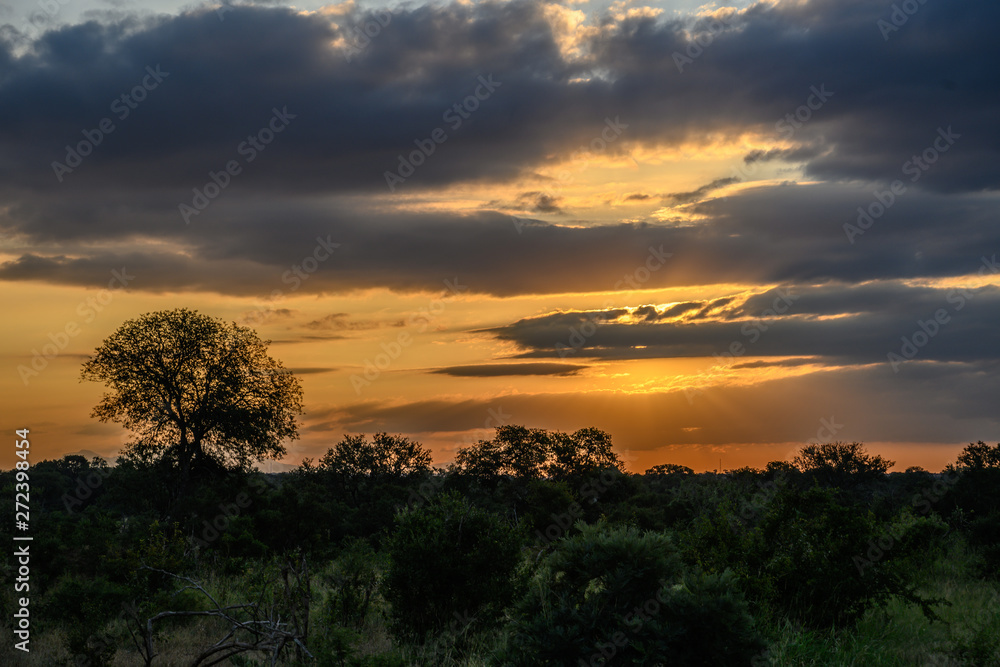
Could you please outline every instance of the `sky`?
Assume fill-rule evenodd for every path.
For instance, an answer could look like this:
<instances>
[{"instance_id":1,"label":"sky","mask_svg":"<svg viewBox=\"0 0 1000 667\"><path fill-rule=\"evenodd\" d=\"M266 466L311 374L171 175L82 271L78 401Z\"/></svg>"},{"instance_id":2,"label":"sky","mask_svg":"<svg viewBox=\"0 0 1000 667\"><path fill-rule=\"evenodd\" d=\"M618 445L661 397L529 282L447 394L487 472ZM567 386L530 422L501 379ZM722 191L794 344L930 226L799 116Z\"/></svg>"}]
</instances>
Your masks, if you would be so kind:
<instances>
[{"instance_id":1,"label":"sky","mask_svg":"<svg viewBox=\"0 0 1000 667\"><path fill-rule=\"evenodd\" d=\"M1000 44L994 37L1000 4L968 1L768 0L735 3L663 2L202 3L35 0L0 4L0 337L2 425L31 430L34 460L83 451L113 458L129 434L89 416L105 388L78 380L82 362L125 321L155 310L185 307L253 328L303 381L305 413L283 464L320 456L345 435L383 431L407 435L430 447L439 466L502 423L566 431L595 426L609 432L629 471L669 462L709 471L789 459L807 442L858 441L905 467L943 468L968 442L998 440L1000 285ZM13 465L14 447L0 451L0 466Z\"/></svg>"}]
</instances>

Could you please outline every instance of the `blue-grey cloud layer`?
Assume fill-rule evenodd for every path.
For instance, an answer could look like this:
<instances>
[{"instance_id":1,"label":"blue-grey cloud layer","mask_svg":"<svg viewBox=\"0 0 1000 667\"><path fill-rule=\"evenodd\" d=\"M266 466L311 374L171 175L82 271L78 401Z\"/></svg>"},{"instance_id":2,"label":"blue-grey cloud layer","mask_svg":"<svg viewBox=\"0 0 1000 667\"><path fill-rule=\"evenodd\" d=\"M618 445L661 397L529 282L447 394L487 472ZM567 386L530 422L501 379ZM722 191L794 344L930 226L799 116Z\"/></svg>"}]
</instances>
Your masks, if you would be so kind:
<instances>
[{"instance_id":1,"label":"blue-grey cloud layer","mask_svg":"<svg viewBox=\"0 0 1000 667\"><path fill-rule=\"evenodd\" d=\"M439 289L443 279L458 275L472 291L500 294L609 290L642 265L651 246L674 255L643 286L745 282L823 282L962 275L1000 247L996 187L1000 179L1000 129L995 122L1000 83L1000 45L991 35L1000 6L966 1L926 4L886 40L877 22L889 18L892 8L874 0L815 0L755 6L725 21L595 17L601 28L580 41L580 56L564 57L539 5L523 2L415 6L395 11L375 39L349 59L330 44L380 14L303 15L286 8L237 7L221 16L212 9L173 16L86 23L43 34L25 54L0 46L1 226L23 242L20 259L0 268L0 277L98 285L113 266L144 267L133 289L196 289L238 294L268 293L322 236L342 245L300 288L313 292L381 286L402 290ZM401 187L413 192L448 183L508 180L589 142L616 116L629 126L611 152L632 141L668 144L716 133L756 131L797 142L798 149L748 157L748 165L778 157L800 163L821 184L762 188L691 205L706 219L696 227L674 228L651 221L616 225L515 225L502 215L398 214L372 204L370 194L388 194L383 173L439 126L449 137ZM185 225L177 210L232 159L242 170L209 206ZM51 165L108 117L116 128L58 183ZM863 235L844 230L897 178L908 188ZM441 113L480 87L481 76L501 83L454 131ZM249 163L244 140L270 122L275 110L296 117ZM948 128L959 138L914 182L904 170ZM126 117L119 97L150 77L148 69L166 73ZM815 89L832 95L789 138L787 116L809 103ZM679 72L675 54L697 54L696 38L708 45Z\"/></svg>"}]
</instances>

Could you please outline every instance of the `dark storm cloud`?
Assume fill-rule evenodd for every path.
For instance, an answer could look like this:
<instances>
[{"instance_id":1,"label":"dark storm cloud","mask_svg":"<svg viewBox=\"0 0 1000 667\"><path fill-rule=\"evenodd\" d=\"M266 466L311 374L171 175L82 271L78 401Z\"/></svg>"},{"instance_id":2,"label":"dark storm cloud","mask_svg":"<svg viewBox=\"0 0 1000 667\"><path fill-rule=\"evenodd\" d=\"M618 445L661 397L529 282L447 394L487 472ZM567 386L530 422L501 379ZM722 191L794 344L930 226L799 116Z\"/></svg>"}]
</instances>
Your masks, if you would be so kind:
<instances>
[{"instance_id":1,"label":"dark storm cloud","mask_svg":"<svg viewBox=\"0 0 1000 667\"><path fill-rule=\"evenodd\" d=\"M573 375L587 367L582 365L536 362L537 363L529 362L525 363L497 364L480 364L453 366L433 370L428 372L459 377L488 377L534 375L553 375L558 376Z\"/></svg>"},{"instance_id":2,"label":"dark storm cloud","mask_svg":"<svg viewBox=\"0 0 1000 667\"><path fill-rule=\"evenodd\" d=\"M733 283L810 283L967 275L978 271L982 257L1000 253L1000 219L995 214L995 197L976 196L956 203L947 194L907 193L852 245L845 236L844 225L856 222L858 205L872 200L864 189L823 184L754 188L728 198L695 205L713 217L711 222L682 228L630 222L572 227L511 218L490 212L466 215L373 212L347 205L312 206L293 200L246 202L239 198L221 199L188 227L170 210L138 217L127 207L105 207L106 214L80 227L66 217L39 215L20 221L22 235L33 229L46 237L0 267L0 278L95 286L107 284L111 270L125 266L138 277L128 288L152 291L195 290L264 297L274 291L335 292L386 286L398 291L447 291L444 281L458 279L468 292L506 295L620 290L642 273L645 288ZM158 224L165 229L160 241L115 242L115 237L153 236ZM76 241L58 239L75 232ZM939 232L946 219L948 234Z\"/></svg>"},{"instance_id":3,"label":"dark storm cloud","mask_svg":"<svg viewBox=\"0 0 1000 667\"><path fill-rule=\"evenodd\" d=\"M126 264L143 268L135 290L205 290L250 295L280 290L330 291L381 286L399 290L441 290L443 280L459 275L470 291L503 294L609 290L642 265L651 247L674 253L644 287L740 282L794 282L958 275L1000 246L996 199L978 192L998 185L1000 140L994 114L1000 94L999 43L991 37L1000 7L986 2L927 3L886 41L875 23L891 11L882 1L815 1L755 7L727 19L727 25L681 73L675 60L710 23L646 18L599 18L573 58L562 54L541 6L526 2L432 5L397 9L379 35L350 59L329 45L375 15L305 15L286 8L234 7L222 22L212 9L177 16L110 19L49 31L23 53L10 42L0 42L0 227L24 249L0 269L3 278L101 286L110 270ZM440 127L448 137L397 190L523 176L601 135L615 117L628 126L606 150L626 151L625 142L667 143L756 130L797 146L747 156L746 164L778 159L803 163L808 174L838 182L808 186L763 187L692 205L705 221L683 229L637 224L560 227L538 223L515 226L502 216L395 215L364 200L371 192L388 196L384 174ZM843 231L892 179L905 179L908 190L852 244ZM216 198L186 226L177 210L230 162L241 167ZM912 183L903 172L905 162L932 146L943 126L962 136ZM285 279L322 236L343 246L306 278ZM101 142L59 183L51 166L87 136ZM480 91L486 99L456 127L444 120L444 112ZM565 210L565 203L541 191L523 204L549 213ZM267 127L283 129L259 151L246 141ZM799 128L787 119L804 107L812 118ZM833 93L817 110L813 88ZM305 203L306 196L333 195L321 206ZM99 131L104 117L115 126L110 133Z\"/></svg>"},{"instance_id":4,"label":"dark storm cloud","mask_svg":"<svg viewBox=\"0 0 1000 667\"><path fill-rule=\"evenodd\" d=\"M993 333L1000 327L1000 288L916 288L897 283L854 286L836 285L781 288L752 296L715 319L662 322L663 317L644 306L629 320L622 310L554 313L525 319L491 331L499 339L513 342L525 349L522 357L662 358L722 355L756 357L815 357L821 363L880 363L897 370L911 359L949 361L999 360L1000 350ZM898 363L891 363L890 354L896 354Z\"/></svg>"},{"instance_id":5,"label":"dark storm cloud","mask_svg":"<svg viewBox=\"0 0 1000 667\"><path fill-rule=\"evenodd\" d=\"M553 152L570 149L600 133L606 116L621 115L629 140L677 140L712 130L763 128L782 134L780 121L810 100L812 86L826 85L833 94L794 135L796 141L824 139L831 150L808 161L812 173L851 178L895 178L903 161L927 147L939 126L953 125L963 144L925 176L924 184L947 190L975 190L998 185L998 129L992 121L1000 92L1000 75L989 63L999 60L1000 46L991 38L1000 10L995 4L966 1L927 4L886 42L875 23L890 11L882 1L819 1L756 6L739 15L680 73L673 54L688 51L686 21L604 17L602 28L581 42L582 58L564 58L539 5L527 2L433 5L394 10L390 23L351 61L328 44L375 15L353 14L331 20L282 8L235 7L222 20L211 10L163 18L77 25L43 34L29 53L15 59L8 46L0 55L9 64L0 86L1 135L10 152L3 168L4 182L55 188L50 162L107 116L116 127L66 181L70 188L126 183L132 186L186 189L237 156L239 142L266 125L275 107L296 116L241 178L272 190L332 191L385 188L383 172L439 126L451 136L413 177L422 184L513 175ZM457 128L442 120L445 111L481 89L478 77L490 73L500 85ZM147 65L169 74L133 109L111 104L146 79Z\"/></svg>"}]
</instances>

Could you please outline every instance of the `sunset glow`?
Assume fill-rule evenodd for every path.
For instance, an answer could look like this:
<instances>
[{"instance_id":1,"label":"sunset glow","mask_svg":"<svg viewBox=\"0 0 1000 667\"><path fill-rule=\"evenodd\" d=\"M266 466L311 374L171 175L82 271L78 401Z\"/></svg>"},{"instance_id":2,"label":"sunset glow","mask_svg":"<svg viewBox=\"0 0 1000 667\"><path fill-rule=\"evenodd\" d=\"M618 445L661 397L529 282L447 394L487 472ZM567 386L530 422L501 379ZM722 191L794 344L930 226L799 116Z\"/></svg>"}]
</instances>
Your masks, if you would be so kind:
<instances>
[{"instance_id":1,"label":"sunset glow","mask_svg":"<svg viewBox=\"0 0 1000 667\"><path fill-rule=\"evenodd\" d=\"M805 442L858 441L904 467L943 468L968 442L997 440L1000 208L996 114L997 67L963 45L994 38L943 3L930 3L887 40L877 25L892 3L773 0L702 5L696 2L468 2L398 5L161 4L138 21L94 3L53 16L47 31L30 33L23 22L1 38L0 275L6 316L0 326L5 429L31 428L35 456L50 458L83 451L114 459L128 433L89 416L103 387L78 381L82 362L123 322L146 312L183 307L253 327L302 382L306 412L283 465L320 456L345 434L386 432L408 435L432 448L437 466L502 423L571 431L590 426L608 431L631 472L669 461L705 471L787 460ZM0 464L14 465L9 447Z\"/></svg>"}]
</instances>

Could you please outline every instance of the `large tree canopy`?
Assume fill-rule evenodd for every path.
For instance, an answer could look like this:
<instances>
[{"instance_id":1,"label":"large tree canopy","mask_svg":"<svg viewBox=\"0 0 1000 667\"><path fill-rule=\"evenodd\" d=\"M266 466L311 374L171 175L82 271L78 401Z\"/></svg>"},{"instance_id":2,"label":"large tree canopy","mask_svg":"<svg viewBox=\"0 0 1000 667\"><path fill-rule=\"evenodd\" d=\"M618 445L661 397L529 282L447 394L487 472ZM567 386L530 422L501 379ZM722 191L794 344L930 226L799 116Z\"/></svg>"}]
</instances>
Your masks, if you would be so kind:
<instances>
[{"instance_id":1,"label":"large tree canopy","mask_svg":"<svg viewBox=\"0 0 1000 667\"><path fill-rule=\"evenodd\" d=\"M469 474L484 478L507 476L533 479L549 477L558 479L605 469L616 469L621 471L622 463L612 447L610 434L595 428L581 429L571 434L515 425L504 425L496 428L495 437L490 440L481 440L477 443L459 450L455 459L459 469Z\"/></svg>"},{"instance_id":2,"label":"large tree canopy","mask_svg":"<svg viewBox=\"0 0 1000 667\"><path fill-rule=\"evenodd\" d=\"M247 470L254 462L282 456L286 452L282 440L298 438L296 416L302 413L301 388L298 379L267 354L267 341L261 341L253 330L187 309L153 312L128 321L102 343L82 368L81 379L105 383L110 388L92 413L102 421L118 422L136 434L123 452L153 461L166 456L179 467L183 487L193 466L211 463Z\"/></svg>"},{"instance_id":3,"label":"large tree canopy","mask_svg":"<svg viewBox=\"0 0 1000 667\"><path fill-rule=\"evenodd\" d=\"M368 441L364 435L345 435L342 441L327 451L320 461L319 468L348 477L363 476L373 478L401 478L420 473L429 472L432 459L431 453L419 443L412 441L405 437L378 432Z\"/></svg>"},{"instance_id":4,"label":"large tree canopy","mask_svg":"<svg viewBox=\"0 0 1000 667\"><path fill-rule=\"evenodd\" d=\"M867 453L863 444L858 442L847 443L836 442L832 443L812 444L803 446L793 460L793 464L800 470L804 472L814 471L818 473L849 475L865 474L870 475L883 475L894 465L894 461L888 460L878 455L872 455Z\"/></svg>"}]
</instances>

